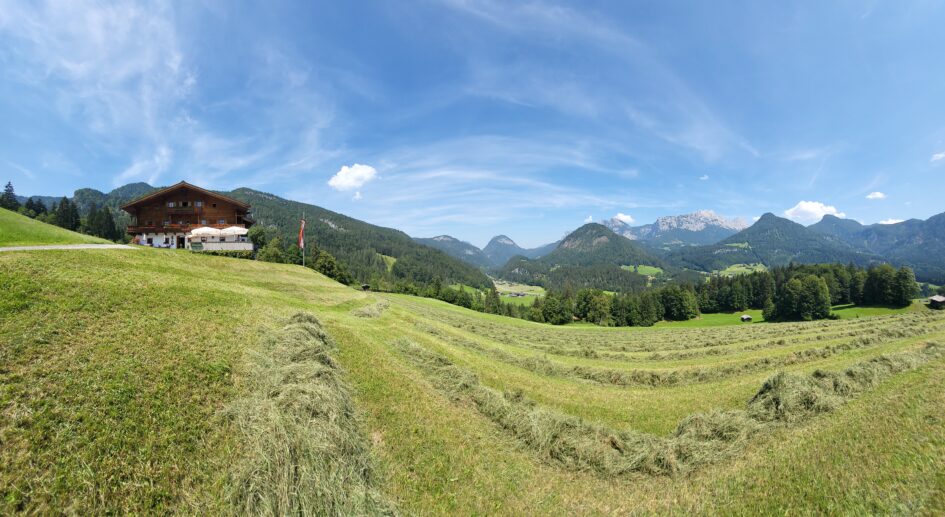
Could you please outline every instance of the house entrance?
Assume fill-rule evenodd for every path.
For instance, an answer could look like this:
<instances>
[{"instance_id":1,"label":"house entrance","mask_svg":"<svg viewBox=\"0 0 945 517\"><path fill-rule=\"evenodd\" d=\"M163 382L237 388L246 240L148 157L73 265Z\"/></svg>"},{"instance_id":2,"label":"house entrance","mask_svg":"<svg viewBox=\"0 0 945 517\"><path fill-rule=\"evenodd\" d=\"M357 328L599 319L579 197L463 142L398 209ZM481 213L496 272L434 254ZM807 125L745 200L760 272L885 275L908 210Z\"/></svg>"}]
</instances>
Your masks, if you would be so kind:
<instances>
[{"instance_id":1,"label":"house entrance","mask_svg":"<svg viewBox=\"0 0 945 517\"><path fill-rule=\"evenodd\" d=\"M185 246L185 237L183 236L177 236L177 246L175 246L179 249L183 249Z\"/></svg>"}]
</instances>

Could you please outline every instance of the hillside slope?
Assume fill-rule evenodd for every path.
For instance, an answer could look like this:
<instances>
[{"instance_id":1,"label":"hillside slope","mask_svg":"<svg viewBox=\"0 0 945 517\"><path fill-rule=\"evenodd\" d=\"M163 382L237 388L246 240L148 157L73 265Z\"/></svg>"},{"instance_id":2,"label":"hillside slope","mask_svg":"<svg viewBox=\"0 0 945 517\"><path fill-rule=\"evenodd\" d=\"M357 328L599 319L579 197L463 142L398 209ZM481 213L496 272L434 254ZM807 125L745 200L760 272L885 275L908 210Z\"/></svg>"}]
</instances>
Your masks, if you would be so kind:
<instances>
[{"instance_id":1,"label":"hillside slope","mask_svg":"<svg viewBox=\"0 0 945 517\"><path fill-rule=\"evenodd\" d=\"M258 224L275 227L288 242L294 242L298 233L299 221L304 211L307 222L306 231L310 242L328 251L347 266L358 281L388 287L399 280L406 280L426 285L438 277L448 284L458 283L485 289L493 284L491 280L477 268L454 258L439 250L422 245L401 231L377 226L313 205L284 199L274 195L245 188L241 188L225 194L252 205L252 214ZM385 256L397 259L392 268L388 267Z\"/></svg>"},{"instance_id":2,"label":"hillside slope","mask_svg":"<svg viewBox=\"0 0 945 517\"><path fill-rule=\"evenodd\" d=\"M667 255L666 260L680 267L708 271L721 270L735 264L761 263L769 267L783 265L793 262L802 263L845 263L852 262L862 266L879 259L875 256L858 250L835 237L823 235L792 221L767 213L750 227L713 245L681 248Z\"/></svg>"},{"instance_id":3,"label":"hillside slope","mask_svg":"<svg viewBox=\"0 0 945 517\"><path fill-rule=\"evenodd\" d=\"M19 246L65 244L105 244L111 242L99 238L70 231L59 227L41 222L5 209L0 209L0 247L9 246Z\"/></svg>"},{"instance_id":4,"label":"hillside slope","mask_svg":"<svg viewBox=\"0 0 945 517\"><path fill-rule=\"evenodd\" d=\"M924 343L945 339L945 315L925 313L841 321L685 329L560 328L476 313L429 299L365 293L342 286L304 268L165 250L136 251L20 252L0 254L0 360L0 438L0 513L48 514L66 507L79 514L246 514L232 499L248 487L263 489L282 478L243 478L246 455L262 455L290 478L302 462L320 461L334 469L314 473L284 497L322 502L321 513L380 514L386 510L363 504L358 487L363 482L397 502L403 514L542 514L711 513L723 507L734 514L893 513L904 506L933 515L945 506L939 475L945 468L945 442L928 438L945 435L945 420L933 417L945 403L945 358L929 359ZM272 378L300 381L292 390L273 389L253 373L268 362L269 337L299 311L314 314L337 346L326 351L280 350L282 359L299 356L319 366L312 371L289 367ZM774 394L761 388L783 385L814 391L822 402L811 414L786 395L778 407L790 417L771 424L750 417ZM309 427L314 419L342 419L358 417L312 443L312 448L285 451L281 430ZM810 371L822 378L855 367L844 386L856 389L853 379L871 380L843 399L817 391ZM281 407L306 412L276 432L257 432ZM335 406L336 387L316 382L349 383L352 406ZM317 327L295 327L295 341L323 335ZM307 394L319 397L302 405L285 398ZM335 463L338 454L356 454L348 461ZM904 365L894 372L880 365ZM253 463L264 474L268 463Z\"/></svg>"}]
</instances>

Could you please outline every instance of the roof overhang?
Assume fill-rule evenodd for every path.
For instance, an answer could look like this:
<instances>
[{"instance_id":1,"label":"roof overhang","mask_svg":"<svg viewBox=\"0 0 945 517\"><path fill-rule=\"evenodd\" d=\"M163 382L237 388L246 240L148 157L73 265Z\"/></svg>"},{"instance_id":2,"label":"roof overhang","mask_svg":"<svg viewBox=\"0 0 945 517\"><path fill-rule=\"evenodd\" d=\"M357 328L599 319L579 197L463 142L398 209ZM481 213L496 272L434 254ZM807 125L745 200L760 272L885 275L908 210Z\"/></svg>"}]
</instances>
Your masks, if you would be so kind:
<instances>
[{"instance_id":1,"label":"roof overhang","mask_svg":"<svg viewBox=\"0 0 945 517\"><path fill-rule=\"evenodd\" d=\"M191 189L210 197L234 204L247 210L251 209L251 205L212 191L181 181L175 185L153 192L123 205L119 208L127 212L132 208L180 189L185 188Z\"/></svg>"}]
</instances>

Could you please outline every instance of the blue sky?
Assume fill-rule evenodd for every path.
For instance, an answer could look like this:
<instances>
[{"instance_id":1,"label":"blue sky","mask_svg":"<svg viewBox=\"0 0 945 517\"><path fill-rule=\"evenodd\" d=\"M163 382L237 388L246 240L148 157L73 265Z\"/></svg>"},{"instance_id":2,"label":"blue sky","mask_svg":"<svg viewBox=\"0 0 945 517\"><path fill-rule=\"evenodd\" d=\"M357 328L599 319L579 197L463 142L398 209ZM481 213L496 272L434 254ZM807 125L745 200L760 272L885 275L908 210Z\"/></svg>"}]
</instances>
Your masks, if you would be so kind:
<instances>
[{"instance_id":1,"label":"blue sky","mask_svg":"<svg viewBox=\"0 0 945 517\"><path fill-rule=\"evenodd\" d=\"M642 225L658 217L706 209L747 220L769 211L809 224L830 211L867 223L929 216L945 210L945 4L938 2L504 2L481 0L238 3L233 1L164 3L0 2L0 181L12 180L20 194L63 195L85 186L105 191L135 180L163 186L184 179L216 190L249 186L425 237L447 233L480 245L502 232L528 247L549 242L585 222L626 214Z\"/></svg>"}]
</instances>

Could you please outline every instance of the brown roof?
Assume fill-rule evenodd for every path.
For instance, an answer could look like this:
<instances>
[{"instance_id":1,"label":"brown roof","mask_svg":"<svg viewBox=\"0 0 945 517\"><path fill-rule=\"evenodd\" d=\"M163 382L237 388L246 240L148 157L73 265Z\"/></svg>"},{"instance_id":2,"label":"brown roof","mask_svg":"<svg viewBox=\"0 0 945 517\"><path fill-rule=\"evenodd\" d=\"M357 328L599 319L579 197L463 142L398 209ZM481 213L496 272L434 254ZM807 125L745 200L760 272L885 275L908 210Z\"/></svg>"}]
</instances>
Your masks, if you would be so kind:
<instances>
[{"instance_id":1,"label":"brown roof","mask_svg":"<svg viewBox=\"0 0 945 517\"><path fill-rule=\"evenodd\" d=\"M126 212L128 208L138 205L144 202L168 193L175 190L183 188L189 188L204 194L236 205L248 209L252 206L245 203L218 193L210 191L183 181L173 185L156 191L127 203L119 207Z\"/></svg>"}]
</instances>

